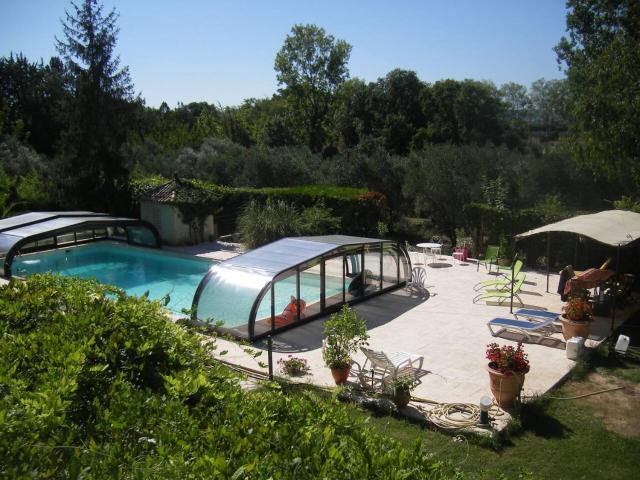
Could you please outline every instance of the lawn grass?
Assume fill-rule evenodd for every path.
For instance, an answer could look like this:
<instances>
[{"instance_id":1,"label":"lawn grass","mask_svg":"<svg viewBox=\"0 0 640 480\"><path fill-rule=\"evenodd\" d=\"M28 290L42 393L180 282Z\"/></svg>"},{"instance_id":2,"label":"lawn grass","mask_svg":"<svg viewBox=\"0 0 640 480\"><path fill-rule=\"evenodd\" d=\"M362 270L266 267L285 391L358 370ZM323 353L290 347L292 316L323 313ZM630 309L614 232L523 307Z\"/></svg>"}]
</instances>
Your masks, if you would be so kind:
<instances>
[{"instance_id":1,"label":"lawn grass","mask_svg":"<svg viewBox=\"0 0 640 480\"><path fill-rule=\"evenodd\" d=\"M637 478L640 465L640 438L625 438L607 430L603 422L596 418L592 409L581 401L546 399L542 398L522 407L519 425L510 425L511 432L498 445L461 435L452 436L401 419L385 416L376 416L362 410L354 409L354 415L369 417L368 423L373 429L391 437L408 446L418 438L441 460L449 460L471 478L500 478L502 474L509 478L537 478L570 479L582 478L595 479L615 479ZM596 361L600 374L604 370L609 375L636 382L640 379L640 364L634 361L613 360L609 370L602 367L608 361L599 357ZM572 380L549 395L555 397L570 396L571 382L589 383L588 377L583 380ZM606 393L602 395L602 402L607 402Z\"/></svg>"},{"instance_id":2,"label":"lawn grass","mask_svg":"<svg viewBox=\"0 0 640 480\"><path fill-rule=\"evenodd\" d=\"M551 398L540 398L523 406L519 419L511 423L505 434L491 441L470 435L448 434L399 418L374 414L354 406L350 411L354 417L364 418L372 429L395 439L406 446L413 445L418 438L437 459L450 462L464 472L466 478L492 479L497 478L591 479L637 479L640 465L640 437L628 438L608 430L593 410L591 403L583 400L558 400ZM599 355L592 359L599 373L610 377L614 383L620 378L637 383L640 378L640 366L639 362L603 358ZM577 387L592 392L601 388L591 383L588 375L583 379L571 379L560 388L549 393L548 397L570 397ZM608 402L608 393L597 395L598 401ZM635 418L627 418L629 422L640 422L640 411Z\"/></svg>"}]
</instances>

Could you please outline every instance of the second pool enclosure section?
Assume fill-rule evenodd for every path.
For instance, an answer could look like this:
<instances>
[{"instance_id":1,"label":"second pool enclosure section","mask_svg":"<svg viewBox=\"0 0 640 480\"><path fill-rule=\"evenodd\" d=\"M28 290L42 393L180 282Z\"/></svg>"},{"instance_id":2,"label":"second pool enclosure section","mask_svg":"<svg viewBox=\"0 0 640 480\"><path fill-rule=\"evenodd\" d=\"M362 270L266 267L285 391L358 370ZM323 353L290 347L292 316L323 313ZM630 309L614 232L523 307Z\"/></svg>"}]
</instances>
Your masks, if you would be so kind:
<instances>
[{"instance_id":1,"label":"second pool enclosure section","mask_svg":"<svg viewBox=\"0 0 640 480\"><path fill-rule=\"evenodd\" d=\"M213 266L201 282L194 297L192 315L193 321L215 325L219 329L236 337L253 341L273 333L291 328L340 309L345 304L354 303L403 286L409 278L411 270L409 258L396 241L338 235L310 237L295 237L279 240Z\"/></svg>"}]
</instances>

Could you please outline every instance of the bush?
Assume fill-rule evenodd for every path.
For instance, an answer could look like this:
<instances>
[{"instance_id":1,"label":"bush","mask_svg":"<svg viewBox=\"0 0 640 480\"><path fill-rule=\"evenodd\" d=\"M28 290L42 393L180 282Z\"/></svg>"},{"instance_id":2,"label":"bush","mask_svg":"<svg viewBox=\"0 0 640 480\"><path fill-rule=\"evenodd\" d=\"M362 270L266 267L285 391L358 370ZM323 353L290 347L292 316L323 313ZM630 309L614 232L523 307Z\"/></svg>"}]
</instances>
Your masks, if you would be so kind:
<instances>
[{"instance_id":1,"label":"bush","mask_svg":"<svg viewBox=\"0 0 640 480\"><path fill-rule=\"evenodd\" d=\"M238 230L244 244L249 248L254 248L284 237L300 235L302 229L302 225L300 217L295 207L282 201L274 201L268 200L264 206L260 205L257 201L252 200L245 208L238 220Z\"/></svg>"},{"instance_id":2,"label":"bush","mask_svg":"<svg viewBox=\"0 0 640 480\"><path fill-rule=\"evenodd\" d=\"M340 227L340 217L333 216L332 209L325 207L323 202L309 208L305 208L301 213L300 217L302 228L302 232L306 235L322 235L339 232Z\"/></svg>"},{"instance_id":3,"label":"bush","mask_svg":"<svg viewBox=\"0 0 640 480\"><path fill-rule=\"evenodd\" d=\"M323 358L327 366L331 368L345 368L350 366L351 362L351 357L357 350L361 346L365 345L369 337L367 331L365 322L357 316L356 311L351 307L347 305L343 305L342 309L338 312L331 315L329 320L325 321L323 328L326 339L323 354Z\"/></svg>"},{"instance_id":4,"label":"bush","mask_svg":"<svg viewBox=\"0 0 640 480\"><path fill-rule=\"evenodd\" d=\"M144 298L126 297L121 290L91 281L36 274L25 281L13 281L0 290L0 478L340 478L344 479L443 478L454 473L430 457L417 442L414 449L404 449L388 438L375 434L351 417L344 406L326 403L310 392L286 394L273 386L247 393L239 388L237 376L215 361L198 337L168 320L159 302L149 302Z\"/></svg>"}]
</instances>

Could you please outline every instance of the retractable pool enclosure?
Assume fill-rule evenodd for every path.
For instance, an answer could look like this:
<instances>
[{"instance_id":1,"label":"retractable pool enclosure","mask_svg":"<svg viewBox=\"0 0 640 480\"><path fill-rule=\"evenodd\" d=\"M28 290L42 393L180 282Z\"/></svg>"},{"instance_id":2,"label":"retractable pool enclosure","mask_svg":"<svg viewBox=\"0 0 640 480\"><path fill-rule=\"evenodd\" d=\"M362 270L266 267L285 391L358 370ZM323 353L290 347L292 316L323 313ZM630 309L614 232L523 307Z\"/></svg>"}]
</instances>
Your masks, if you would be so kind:
<instances>
[{"instance_id":1,"label":"retractable pool enclosure","mask_svg":"<svg viewBox=\"0 0 640 480\"><path fill-rule=\"evenodd\" d=\"M101 213L79 211L77 212L32 212L7 218L0 220L0 258L4 258L4 275L10 278L12 262L17 254L26 253L82 244L100 240L107 240L125 242L133 245L160 248L161 242L157 229L148 222L137 219L111 216Z\"/></svg>"},{"instance_id":2,"label":"retractable pool enclosure","mask_svg":"<svg viewBox=\"0 0 640 480\"><path fill-rule=\"evenodd\" d=\"M337 235L328 236L285 238L213 266L201 282L194 297L192 313L194 321L215 324L218 329L239 338L255 340L270 334L292 328L339 309L343 304L354 303L403 286L407 281L411 271L408 256L395 241Z\"/></svg>"}]
</instances>

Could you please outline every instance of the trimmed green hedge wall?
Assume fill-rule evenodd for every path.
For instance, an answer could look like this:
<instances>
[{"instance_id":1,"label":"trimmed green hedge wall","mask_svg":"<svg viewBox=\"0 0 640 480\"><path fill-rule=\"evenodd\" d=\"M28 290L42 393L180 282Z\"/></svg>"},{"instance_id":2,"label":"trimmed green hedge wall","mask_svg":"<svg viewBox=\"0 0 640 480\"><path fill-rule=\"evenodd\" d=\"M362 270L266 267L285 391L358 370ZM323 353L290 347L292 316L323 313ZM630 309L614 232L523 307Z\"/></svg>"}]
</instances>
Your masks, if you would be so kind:
<instances>
[{"instance_id":1,"label":"trimmed green hedge wall","mask_svg":"<svg viewBox=\"0 0 640 480\"><path fill-rule=\"evenodd\" d=\"M188 198L173 202L188 219L214 213L221 235L236 232L236 220L243 208L253 199L263 204L267 198L289 202L301 209L323 202L325 206L333 210L333 214L341 218L341 234L377 236L378 222L389 223L389 209L386 198L383 194L356 188L316 185L281 188L236 188L217 185L197 180L178 180L188 188ZM150 189L167 182L167 179L160 177L150 177L132 181L133 198L138 198Z\"/></svg>"}]
</instances>

